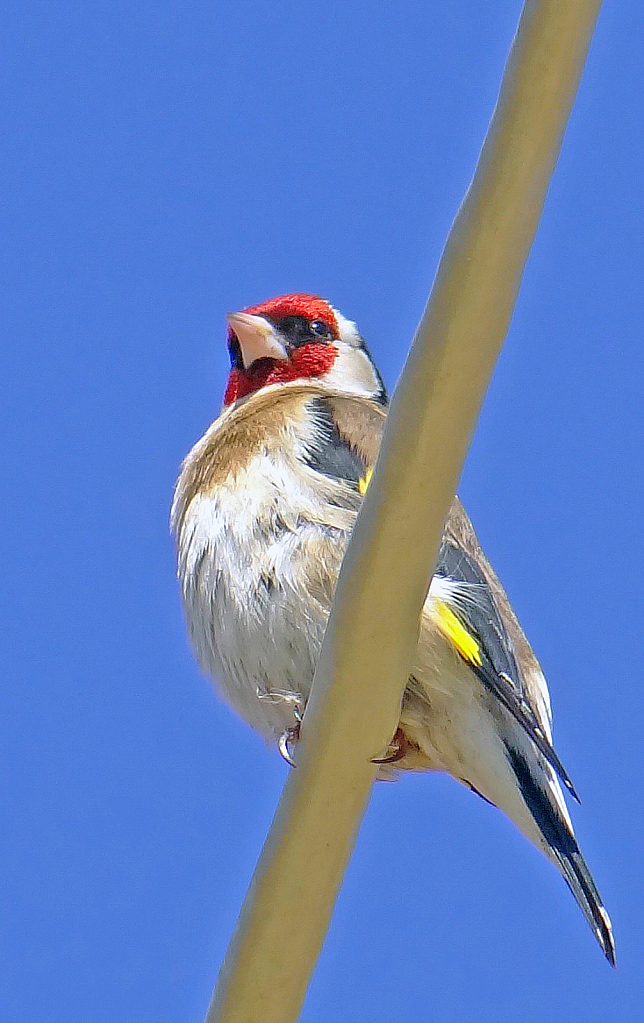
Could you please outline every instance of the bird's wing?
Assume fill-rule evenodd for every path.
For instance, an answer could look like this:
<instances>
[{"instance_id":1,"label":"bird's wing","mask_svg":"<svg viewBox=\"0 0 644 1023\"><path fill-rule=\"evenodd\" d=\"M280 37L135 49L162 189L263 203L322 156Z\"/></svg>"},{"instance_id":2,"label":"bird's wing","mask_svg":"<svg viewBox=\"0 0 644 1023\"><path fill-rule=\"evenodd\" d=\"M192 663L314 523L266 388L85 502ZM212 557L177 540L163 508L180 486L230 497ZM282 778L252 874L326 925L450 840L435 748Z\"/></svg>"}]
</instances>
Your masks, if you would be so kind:
<instances>
[{"instance_id":1,"label":"bird's wing","mask_svg":"<svg viewBox=\"0 0 644 1023\"><path fill-rule=\"evenodd\" d=\"M559 784L540 758L550 765L576 799L574 788L552 746L550 705L545 679L499 581L480 548L470 520L457 497L449 513L425 614L429 613L489 695L492 714L507 714L527 739L525 744L504 740L507 766L541 838L540 847L557 863L611 964L615 964L615 950L610 921L572 832ZM293 416L296 403L303 402L312 429L308 432L305 459L306 470L316 474L318 494L325 494L325 521L342 509L351 526L375 462L386 414L382 407L364 398L309 387L296 387L280 396ZM522 827L534 842L534 831ZM535 747L535 757L529 756L529 745Z\"/></svg>"},{"instance_id":2,"label":"bird's wing","mask_svg":"<svg viewBox=\"0 0 644 1023\"><path fill-rule=\"evenodd\" d=\"M437 623L452 641L490 695L499 702L521 727L560 778L573 797L578 800L573 784L552 746L550 708L546 683L538 663L511 608L501 585L479 546L471 522L457 497L451 508L439 554L436 573L437 582L443 580L444 592L449 594L446 614L441 622L442 601L438 601ZM433 585L439 593L442 587Z\"/></svg>"},{"instance_id":3,"label":"bird's wing","mask_svg":"<svg viewBox=\"0 0 644 1023\"><path fill-rule=\"evenodd\" d=\"M499 581L480 548L470 520L459 500L455 498L449 513L437 563L436 579L445 581L441 591L448 594L447 601L434 601L435 622L470 666L493 699L501 704L528 736L574 797L578 799L571 781L552 746L549 697L543 674L515 616ZM275 397L292 409L296 403L303 402L314 428L310 435L306 456L306 465L333 488L326 497L334 506L355 514L375 462L386 414L383 408L370 400L308 385L283 385Z\"/></svg>"}]
</instances>

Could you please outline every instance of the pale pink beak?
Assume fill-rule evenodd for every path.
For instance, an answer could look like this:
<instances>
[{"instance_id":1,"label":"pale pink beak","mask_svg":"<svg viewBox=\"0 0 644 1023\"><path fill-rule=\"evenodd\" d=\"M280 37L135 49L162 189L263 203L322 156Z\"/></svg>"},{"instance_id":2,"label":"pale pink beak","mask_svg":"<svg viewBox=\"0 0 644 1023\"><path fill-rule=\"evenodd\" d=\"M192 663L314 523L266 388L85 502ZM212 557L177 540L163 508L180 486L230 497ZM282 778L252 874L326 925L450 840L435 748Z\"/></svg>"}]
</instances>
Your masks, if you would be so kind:
<instances>
[{"instance_id":1,"label":"pale pink beak","mask_svg":"<svg viewBox=\"0 0 644 1023\"><path fill-rule=\"evenodd\" d=\"M247 370L257 359L268 358L280 360L288 359L288 353L283 343L279 341L271 324L262 316L239 312L226 314L228 322L239 342L244 366Z\"/></svg>"}]
</instances>

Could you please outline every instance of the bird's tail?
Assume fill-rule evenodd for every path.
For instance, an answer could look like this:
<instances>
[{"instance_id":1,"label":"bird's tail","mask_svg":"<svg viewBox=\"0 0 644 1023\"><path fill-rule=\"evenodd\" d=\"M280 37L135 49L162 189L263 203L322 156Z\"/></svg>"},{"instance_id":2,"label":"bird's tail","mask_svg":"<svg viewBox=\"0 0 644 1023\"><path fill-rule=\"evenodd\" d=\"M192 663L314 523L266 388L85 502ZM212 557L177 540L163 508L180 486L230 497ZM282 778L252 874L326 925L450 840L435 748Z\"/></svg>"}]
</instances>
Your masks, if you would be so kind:
<instances>
[{"instance_id":1,"label":"bird's tail","mask_svg":"<svg viewBox=\"0 0 644 1023\"><path fill-rule=\"evenodd\" d=\"M553 792L545 791L535 778L522 754L508 745L507 750L524 800L542 837L544 849L549 857L556 863L592 929L608 961L612 966L616 966L616 954L611 922L594 881L570 827L557 805L558 801L564 802L554 776L551 783ZM561 798L556 799L555 787Z\"/></svg>"},{"instance_id":2,"label":"bird's tail","mask_svg":"<svg viewBox=\"0 0 644 1023\"><path fill-rule=\"evenodd\" d=\"M571 843L574 848L565 853L553 847L552 853L557 862L562 874L592 929L608 961L612 967L616 966L616 951L610 918L602 903L601 898L588 867L573 837Z\"/></svg>"}]
</instances>

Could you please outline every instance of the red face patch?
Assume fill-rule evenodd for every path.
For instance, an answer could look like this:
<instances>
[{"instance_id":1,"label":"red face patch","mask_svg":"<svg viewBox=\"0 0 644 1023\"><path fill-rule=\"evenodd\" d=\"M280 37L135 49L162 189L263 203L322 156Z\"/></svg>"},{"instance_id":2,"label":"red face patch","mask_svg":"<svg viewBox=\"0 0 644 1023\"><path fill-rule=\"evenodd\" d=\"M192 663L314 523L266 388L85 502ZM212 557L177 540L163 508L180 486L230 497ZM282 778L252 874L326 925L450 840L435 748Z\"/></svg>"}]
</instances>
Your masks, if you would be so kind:
<instances>
[{"instance_id":1,"label":"red face patch","mask_svg":"<svg viewBox=\"0 0 644 1023\"><path fill-rule=\"evenodd\" d=\"M322 376L331 368L338 354L338 349L334 344L311 343L294 349L288 360L260 359L246 370L232 369L228 379L223 402L226 406L268 385L298 380L306 380Z\"/></svg>"},{"instance_id":2,"label":"red face patch","mask_svg":"<svg viewBox=\"0 0 644 1023\"><path fill-rule=\"evenodd\" d=\"M292 293L274 298L243 310L246 313L264 316L270 320L277 321L288 316L298 316L310 320L320 320L328 326L334 338L339 337L338 326L335 315L327 302L318 296L305 293Z\"/></svg>"},{"instance_id":3,"label":"red face patch","mask_svg":"<svg viewBox=\"0 0 644 1023\"><path fill-rule=\"evenodd\" d=\"M224 397L225 406L270 384L317 378L329 371L339 353L335 344L312 341L291 350L288 359L260 359L247 369L233 367L229 376ZM288 317L300 317L310 322L321 321L328 327L332 338L339 338L339 329L335 315L327 302L318 296L305 293L292 293L274 298L243 310L245 313L262 316L275 323Z\"/></svg>"}]
</instances>

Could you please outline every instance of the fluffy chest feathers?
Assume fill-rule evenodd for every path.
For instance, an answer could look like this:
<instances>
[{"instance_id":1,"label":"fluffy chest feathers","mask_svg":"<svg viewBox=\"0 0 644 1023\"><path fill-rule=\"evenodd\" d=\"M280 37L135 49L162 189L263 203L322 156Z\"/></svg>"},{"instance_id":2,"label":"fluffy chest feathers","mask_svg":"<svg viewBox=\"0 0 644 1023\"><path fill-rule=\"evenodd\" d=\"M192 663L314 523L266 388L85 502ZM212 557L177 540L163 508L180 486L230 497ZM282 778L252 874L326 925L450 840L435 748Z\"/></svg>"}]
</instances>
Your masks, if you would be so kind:
<instances>
[{"instance_id":1,"label":"fluffy chest feathers","mask_svg":"<svg viewBox=\"0 0 644 1023\"><path fill-rule=\"evenodd\" d=\"M308 698L340 567L364 490L365 477L375 461L385 415L383 408L364 399L301 384L283 384L266 388L224 412L187 456L177 487L171 520L178 540L179 576L190 636L202 669L219 684L223 697L257 730L275 739L291 726ZM451 510L421 622L420 643L402 708L401 725L429 762L464 778L463 764L480 762L480 728L492 728L491 720L509 714L552 764L559 765L550 748L547 692L541 671L479 546L466 513L456 498ZM496 724L489 744L495 757L504 755ZM472 770L467 780L481 792L486 786ZM523 672L518 671L514 650L522 650Z\"/></svg>"},{"instance_id":2,"label":"fluffy chest feathers","mask_svg":"<svg viewBox=\"0 0 644 1023\"><path fill-rule=\"evenodd\" d=\"M191 639L202 668L222 684L224 697L253 726L267 735L277 735L294 723L294 709L302 707L309 692L339 569L361 499L361 481L375 458L384 416L380 407L361 401L359 416L343 397L298 384L267 389L221 415L187 457L177 487L171 516L179 547L179 575Z\"/></svg>"},{"instance_id":3,"label":"fluffy chest feathers","mask_svg":"<svg viewBox=\"0 0 644 1023\"><path fill-rule=\"evenodd\" d=\"M320 383L285 382L262 385L259 376L268 365L285 380L306 354L335 351L336 380L353 382L384 399L384 389L354 325L314 295L288 295L230 317L231 380L245 378L250 388L221 414L185 459L172 506L172 527L177 539L180 585L191 639L201 665L233 708L268 739L282 737L295 725L308 699L340 567L382 435L385 409L359 393L342 393ZM456 497L449 512L420 621L418 648L401 702L400 723L392 744L396 765L378 759L383 776L401 770L444 770L499 807L560 868L611 964L616 961L610 923L576 841L557 775L574 796L574 788L552 746L550 708L545 678L498 580L481 549L466 512ZM353 369L341 365L341 354L354 356ZM334 341L332 347L317 343L320 335Z\"/></svg>"}]
</instances>

